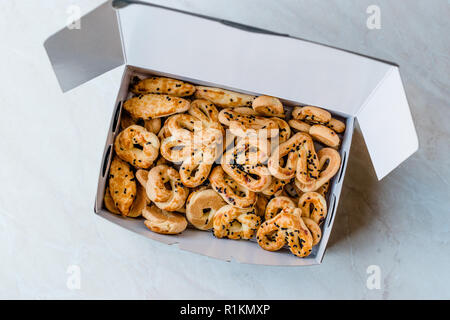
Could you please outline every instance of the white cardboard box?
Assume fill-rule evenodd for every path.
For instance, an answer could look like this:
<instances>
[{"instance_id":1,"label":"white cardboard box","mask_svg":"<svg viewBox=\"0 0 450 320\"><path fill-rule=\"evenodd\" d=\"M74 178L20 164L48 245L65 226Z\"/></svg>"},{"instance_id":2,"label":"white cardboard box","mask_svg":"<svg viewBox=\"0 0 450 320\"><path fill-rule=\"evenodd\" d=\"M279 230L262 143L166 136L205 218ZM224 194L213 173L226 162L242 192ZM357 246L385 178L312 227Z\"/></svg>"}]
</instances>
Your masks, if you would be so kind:
<instances>
[{"instance_id":1,"label":"white cardboard box","mask_svg":"<svg viewBox=\"0 0 450 320\"><path fill-rule=\"evenodd\" d=\"M203 16L141 2L123 1L108 1L80 19L80 29L63 29L46 40L45 46L62 90L67 91L119 66L123 66L124 71L112 117L100 171L95 207L95 212L106 219L147 237L168 244L176 243L182 249L229 261L233 259L243 263L271 265L309 265L321 263L332 227L340 195L352 138L355 119L359 122L378 180L383 178L418 149L418 141L397 65L372 58L303 40L218 19ZM328 203L329 211L323 226L323 238L308 258L299 259L285 250L270 252L260 249L256 243L249 241L235 241L214 238L211 233L188 229L179 236L167 236L150 232L140 220L120 217L109 213L103 206L103 197L111 158L113 141L118 131L123 101L127 97L130 78L136 75L148 75L152 74L176 78L196 84L215 86L251 94L265 94L279 97L287 104L315 105L325 108L345 121L347 127L343 137L340 152L342 160L341 168L332 181Z\"/></svg>"}]
</instances>

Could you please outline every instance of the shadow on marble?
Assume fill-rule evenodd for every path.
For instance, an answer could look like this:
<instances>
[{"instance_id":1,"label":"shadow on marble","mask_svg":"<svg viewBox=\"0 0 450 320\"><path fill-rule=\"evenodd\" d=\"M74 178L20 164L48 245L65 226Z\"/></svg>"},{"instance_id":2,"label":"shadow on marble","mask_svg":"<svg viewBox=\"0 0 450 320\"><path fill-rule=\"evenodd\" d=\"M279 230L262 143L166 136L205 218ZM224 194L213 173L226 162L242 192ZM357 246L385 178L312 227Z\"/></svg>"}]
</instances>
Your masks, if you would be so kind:
<instances>
[{"instance_id":1,"label":"shadow on marble","mask_svg":"<svg viewBox=\"0 0 450 320\"><path fill-rule=\"evenodd\" d=\"M351 149L342 192L339 203L333 228L327 248L328 249L351 237L353 233L367 231L371 229L371 224L375 217L376 210L374 210L372 204L375 203L379 195L378 190L378 181L375 174L367 148L360 130L356 129L353 135Z\"/></svg>"}]
</instances>

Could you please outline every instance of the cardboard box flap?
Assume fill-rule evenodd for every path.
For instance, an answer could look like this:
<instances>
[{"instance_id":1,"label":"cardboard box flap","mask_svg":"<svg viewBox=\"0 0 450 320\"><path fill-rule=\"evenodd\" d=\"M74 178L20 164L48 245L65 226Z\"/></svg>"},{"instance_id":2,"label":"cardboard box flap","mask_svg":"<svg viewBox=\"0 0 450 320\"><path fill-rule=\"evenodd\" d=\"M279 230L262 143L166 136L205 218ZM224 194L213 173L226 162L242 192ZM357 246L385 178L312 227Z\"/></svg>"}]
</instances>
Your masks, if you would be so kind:
<instances>
[{"instance_id":1,"label":"cardboard box flap","mask_svg":"<svg viewBox=\"0 0 450 320\"><path fill-rule=\"evenodd\" d=\"M365 140L377 177L380 180L416 151L418 148L418 140L408 103L402 83L399 71L397 67L392 66L390 70L368 98L357 114L357 119Z\"/></svg>"},{"instance_id":2,"label":"cardboard box flap","mask_svg":"<svg viewBox=\"0 0 450 320\"><path fill-rule=\"evenodd\" d=\"M116 12L112 6L110 0L84 16L80 20L79 29L75 28L73 29L65 28L48 38L44 44L51 63L60 85L64 92L74 88L100 75L121 65L125 62L122 46L119 25Z\"/></svg>"},{"instance_id":3,"label":"cardboard box flap","mask_svg":"<svg viewBox=\"0 0 450 320\"><path fill-rule=\"evenodd\" d=\"M285 99L323 107L349 115L354 115L392 65L374 59L306 41L245 28L211 18L207 18L167 8L142 4L130 4L118 10L127 60L127 64L184 78L216 84L224 88L272 95Z\"/></svg>"}]
</instances>

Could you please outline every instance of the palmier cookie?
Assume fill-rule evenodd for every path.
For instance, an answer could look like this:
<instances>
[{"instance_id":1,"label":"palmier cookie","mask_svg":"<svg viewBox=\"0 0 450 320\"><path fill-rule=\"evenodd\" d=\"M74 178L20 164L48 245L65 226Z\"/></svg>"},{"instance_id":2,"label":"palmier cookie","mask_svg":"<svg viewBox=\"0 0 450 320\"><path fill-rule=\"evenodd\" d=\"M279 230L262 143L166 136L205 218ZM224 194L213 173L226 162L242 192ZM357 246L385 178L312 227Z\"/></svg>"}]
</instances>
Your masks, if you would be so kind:
<instances>
[{"instance_id":1,"label":"palmier cookie","mask_svg":"<svg viewBox=\"0 0 450 320\"><path fill-rule=\"evenodd\" d=\"M251 162L248 164L242 164L238 163L238 155L235 151L235 149L231 149L224 154L221 161L221 165L224 171L239 184L248 189L254 192L260 192L267 188L271 184L272 177L267 167L260 163L256 163Z\"/></svg>"},{"instance_id":2,"label":"palmier cookie","mask_svg":"<svg viewBox=\"0 0 450 320\"><path fill-rule=\"evenodd\" d=\"M246 208L250 207L254 205L257 199L256 193L249 190L241 186L229 176L225 173L221 166L216 166L212 171L209 177L209 180L214 190L229 204L235 206L239 208Z\"/></svg>"},{"instance_id":3,"label":"palmier cookie","mask_svg":"<svg viewBox=\"0 0 450 320\"><path fill-rule=\"evenodd\" d=\"M299 149L299 158L297 162L296 173L296 179L306 188L311 188L316 189L317 180L319 176L320 172L320 167L319 158L315 151L314 145L311 138L302 146L304 147ZM305 188L300 190L305 191Z\"/></svg>"},{"instance_id":4,"label":"palmier cookie","mask_svg":"<svg viewBox=\"0 0 450 320\"><path fill-rule=\"evenodd\" d=\"M303 171L298 170L296 175L295 184L298 188L304 192L315 191L322 187L325 183L329 182L332 177L337 173L340 167L341 159L340 155L335 149L331 148L323 148L316 154L319 159L319 165L318 163L319 172L318 176L313 184L309 183L305 183L305 181L299 179L299 173Z\"/></svg>"},{"instance_id":5,"label":"palmier cookie","mask_svg":"<svg viewBox=\"0 0 450 320\"><path fill-rule=\"evenodd\" d=\"M219 113L215 105L207 100L201 99L197 99L192 101L190 107L188 111L189 114L197 119L203 123L203 127L207 128L213 126L217 127L219 123L219 118L218 120Z\"/></svg>"},{"instance_id":6,"label":"palmier cookie","mask_svg":"<svg viewBox=\"0 0 450 320\"><path fill-rule=\"evenodd\" d=\"M136 195L136 183L134 174L129 165L124 161L117 157L114 157L111 163L109 174L109 190L115 206L120 212L121 214L126 215L130 212L130 209L132 205Z\"/></svg>"},{"instance_id":7,"label":"palmier cookie","mask_svg":"<svg viewBox=\"0 0 450 320\"><path fill-rule=\"evenodd\" d=\"M134 97L124 102L123 107L127 111L135 118L140 118L146 120L168 116L177 113L181 113L187 111L190 106L190 102L187 100L167 95L151 94L147 94Z\"/></svg>"},{"instance_id":8,"label":"palmier cookie","mask_svg":"<svg viewBox=\"0 0 450 320\"><path fill-rule=\"evenodd\" d=\"M170 117L165 123L166 130L167 130L169 135L177 138L186 139L194 139L194 129L201 130L201 122L194 117L188 114L177 114Z\"/></svg>"},{"instance_id":9,"label":"palmier cookie","mask_svg":"<svg viewBox=\"0 0 450 320\"><path fill-rule=\"evenodd\" d=\"M225 108L232 108L246 106L251 106L255 96L244 94L218 88L209 87L201 86L197 86L195 93L195 98L200 99L205 99L210 101L216 105Z\"/></svg>"},{"instance_id":10,"label":"palmier cookie","mask_svg":"<svg viewBox=\"0 0 450 320\"><path fill-rule=\"evenodd\" d=\"M290 198L283 196L278 196L271 199L268 204L265 211L265 220L269 220L273 218L277 215L282 212L284 208L290 208L295 209L296 207L294 201L293 202Z\"/></svg>"},{"instance_id":11,"label":"palmier cookie","mask_svg":"<svg viewBox=\"0 0 450 320\"><path fill-rule=\"evenodd\" d=\"M139 81L131 87L131 91L136 94L166 94L179 97L190 96L195 92L195 86L189 84L182 81L169 78L161 77L153 77Z\"/></svg>"},{"instance_id":12,"label":"palmier cookie","mask_svg":"<svg viewBox=\"0 0 450 320\"><path fill-rule=\"evenodd\" d=\"M159 155L160 142L158 138L155 134L148 131L143 127L136 125L131 125L120 133L116 138L114 145L116 153L121 159L126 161L136 167L145 169L150 167Z\"/></svg>"},{"instance_id":13,"label":"palmier cookie","mask_svg":"<svg viewBox=\"0 0 450 320\"><path fill-rule=\"evenodd\" d=\"M148 174L146 185L146 191L149 199L155 203L160 209L168 211L176 211L180 209L184 206L188 194L188 190L181 182L179 174L175 169L165 165L158 165L151 169ZM170 190L166 186L167 182L170 186Z\"/></svg>"},{"instance_id":14,"label":"palmier cookie","mask_svg":"<svg viewBox=\"0 0 450 320\"><path fill-rule=\"evenodd\" d=\"M310 127L309 133L313 138L314 139L330 147L336 148L338 147L340 143L340 139L336 132L326 126L322 125L314 125Z\"/></svg>"},{"instance_id":15,"label":"palmier cookie","mask_svg":"<svg viewBox=\"0 0 450 320\"><path fill-rule=\"evenodd\" d=\"M307 169L311 169L312 174L318 175L318 160L315 151L313 141L309 135L301 132L298 132L287 141L279 145L272 154L268 162L268 168L271 174L275 177L282 180L290 179L295 176L299 163L308 165L305 172L310 173ZM283 167L280 160L287 156L284 166ZM308 175L305 180L309 178Z\"/></svg>"},{"instance_id":16,"label":"palmier cookie","mask_svg":"<svg viewBox=\"0 0 450 320\"><path fill-rule=\"evenodd\" d=\"M227 205L222 207L216 212L213 225L214 227L214 235L219 238L240 239L251 239L256 233L261 222L261 218L255 214L255 208L243 209L236 208L230 205Z\"/></svg>"},{"instance_id":17,"label":"palmier cookie","mask_svg":"<svg viewBox=\"0 0 450 320\"><path fill-rule=\"evenodd\" d=\"M191 224L198 229L203 230L207 230L212 228L215 214L220 208L226 205L221 196L217 194L214 190L210 189L205 189L192 192L189 196L187 201L186 210L186 217Z\"/></svg>"},{"instance_id":18,"label":"palmier cookie","mask_svg":"<svg viewBox=\"0 0 450 320\"><path fill-rule=\"evenodd\" d=\"M291 252L298 257L306 257L312 252L313 237L303 221L298 215L292 213L292 209L289 210L285 210L273 218L262 223L262 224L257 233L257 241L261 248L270 251L276 251L282 248L286 244L288 245Z\"/></svg>"},{"instance_id":19,"label":"palmier cookie","mask_svg":"<svg viewBox=\"0 0 450 320\"><path fill-rule=\"evenodd\" d=\"M303 120L309 123L314 124L328 124L331 119L331 114L327 111L321 108L316 107L312 106L306 106L302 107L295 107L292 113L292 117L295 119L299 120Z\"/></svg>"},{"instance_id":20,"label":"palmier cookie","mask_svg":"<svg viewBox=\"0 0 450 320\"><path fill-rule=\"evenodd\" d=\"M301 216L312 219L315 222L320 225L325 219L327 214L327 206L325 198L317 192L306 192L299 198L298 206L301 210Z\"/></svg>"},{"instance_id":21,"label":"palmier cookie","mask_svg":"<svg viewBox=\"0 0 450 320\"><path fill-rule=\"evenodd\" d=\"M182 232L186 229L187 225L186 219L183 215L176 213L163 210L154 205L150 206L147 206L142 212L143 217L145 218L144 223L147 228L154 232L162 234L177 234Z\"/></svg>"}]
</instances>

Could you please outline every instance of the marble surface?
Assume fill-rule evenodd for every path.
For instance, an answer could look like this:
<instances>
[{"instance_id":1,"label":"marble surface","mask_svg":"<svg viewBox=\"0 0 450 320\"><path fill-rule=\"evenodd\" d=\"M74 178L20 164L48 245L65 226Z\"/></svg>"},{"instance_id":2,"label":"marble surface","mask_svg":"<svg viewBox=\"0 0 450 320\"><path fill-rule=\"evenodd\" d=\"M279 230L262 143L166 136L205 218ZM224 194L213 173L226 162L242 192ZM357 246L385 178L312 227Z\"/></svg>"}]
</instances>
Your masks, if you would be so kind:
<instances>
[{"instance_id":1,"label":"marble surface","mask_svg":"<svg viewBox=\"0 0 450 320\"><path fill-rule=\"evenodd\" d=\"M196 1L178 0L153 2L294 35L399 63L419 138L420 150L382 181L377 181L360 131L356 130L335 225L323 264L312 267L268 267L223 262L152 241L121 228L93 214L93 203L102 152L121 70L115 70L66 94L61 93L42 44L47 37L66 23L68 6L76 4L84 14L99 4L101 0L68 0L24 1L4 0L0 2L0 71L0 147L1 153L0 168L0 298L79 298L162 299L171 298L328 299L341 298L345 299L450 298L450 191L450 155L449 60L450 44L448 40L450 8L448 1L396 1L376 0L328 1L212 0ZM366 8L373 3L381 8L381 30L368 30ZM369 290L366 284L369 265L378 265L381 273L381 288ZM70 286L72 265L80 269L80 287Z\"/></svg>"}]
</instances>

